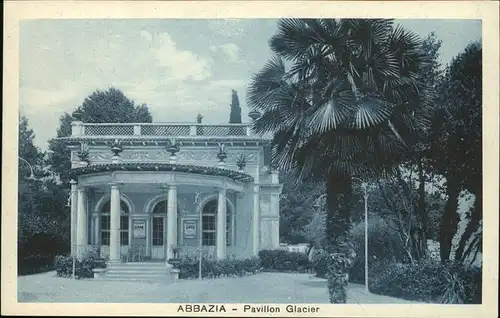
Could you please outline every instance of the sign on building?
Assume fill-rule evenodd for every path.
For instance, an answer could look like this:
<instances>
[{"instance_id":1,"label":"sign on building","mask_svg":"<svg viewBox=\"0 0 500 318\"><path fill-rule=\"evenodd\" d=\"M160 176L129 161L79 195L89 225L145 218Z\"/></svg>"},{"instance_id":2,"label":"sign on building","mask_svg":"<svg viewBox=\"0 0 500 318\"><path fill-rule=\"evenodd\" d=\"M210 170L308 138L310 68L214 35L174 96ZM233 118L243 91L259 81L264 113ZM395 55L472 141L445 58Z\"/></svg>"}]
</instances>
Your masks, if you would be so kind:
<instances>
[{"instance_id":1,"label":"sign on building","mask_svg":"<svg viewBox=\"0 0 500 318\"><path fill-rule=\"evenodd\" d=\"M146 224L145 220L134 220L133 223L133 237L136 238L146 238Z\"/></svg>"},{"instance_id":2,"label":"sign on building","mask_svg":"<svg viewBox=\"0 0 500 318\"><path fill-rule=\"evenodd\" d=\"M184 220L183 227L184 239L195 239L197 236L197 221L195 220Z\"/></svg>"}]
</instances>

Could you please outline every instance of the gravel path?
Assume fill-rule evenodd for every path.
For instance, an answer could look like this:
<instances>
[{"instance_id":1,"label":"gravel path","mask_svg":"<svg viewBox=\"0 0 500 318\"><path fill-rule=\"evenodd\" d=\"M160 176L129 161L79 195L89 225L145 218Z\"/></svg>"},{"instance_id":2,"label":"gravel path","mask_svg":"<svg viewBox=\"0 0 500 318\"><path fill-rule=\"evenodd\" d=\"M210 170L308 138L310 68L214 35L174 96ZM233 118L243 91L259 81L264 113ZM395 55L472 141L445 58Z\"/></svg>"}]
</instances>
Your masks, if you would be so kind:
<instances>
[{"instance_id":1,"label":"gravel path","mask_svg":"<svg viewBox=\"0 0 500 318\"><path fill-rule=\"evenodd\" d=\"M171 283L130 282L112 281L100 281L91 279L77 280L57 277L54 272L45 273L18 277L18 302L90 302L165 303L205 302L214 303L329 303L325 280L313 277L307 274L271 273L260 273L255 275L238 278L228 278L197 280L182 280ZM350 284L348 291L348 303L359 303L363 304L376 303L415 303L401 299L371 294L366 295L362 285Z\"/></svg>"}]
</instances>

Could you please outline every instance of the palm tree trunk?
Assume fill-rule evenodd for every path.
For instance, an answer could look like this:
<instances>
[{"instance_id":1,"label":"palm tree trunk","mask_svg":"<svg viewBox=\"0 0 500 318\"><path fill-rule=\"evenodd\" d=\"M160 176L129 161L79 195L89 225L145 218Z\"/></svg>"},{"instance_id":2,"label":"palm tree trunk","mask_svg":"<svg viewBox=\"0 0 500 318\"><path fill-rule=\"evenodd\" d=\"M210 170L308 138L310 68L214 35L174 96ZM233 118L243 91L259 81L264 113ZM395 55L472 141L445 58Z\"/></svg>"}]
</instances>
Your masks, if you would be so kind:
<instances>
[{"instance_id":1,"label":"palm tree trunk","mask_svg":"<svg viewBox=\"0 0 500 318\"><path fill-rule=\"evenodd\" d=\"M458 203L458 196L460 192L459 186L457 182L452 178L448 178L447 183L447 193L448 197L442 217L441 216L439 237L440 243L440 254L441 262L445 262L449 261L453 237L455 235L459 221L459 217L457 213Z\"/></svg>"},{"instance_id":2,"label":"palm tree trunk","mask_svg":"<svg viewBox=\"0 0 500 318\"><path fill-rule=\"evenodd\" d=\"M348 271L352 264L355 255L353 250L348 244L348 234L350 226L350 207L349 203L352 192L351 179L347 176L343 176L330 172L328 176L327 185L327 210L326 231L329 253L327 261L327 284L329 295L330 303L346 303L347 299Z\"/></svg>"},{"instance_id":3,"label":"palm tree trunk","mask_svg":"<svg viewBox=\"0 0 500 318\"><path fill-rule=\"evenodd\" d=\"M350 199L352 195L352 182L350 177L338 175L334 173L330 172L327 182L327 201L326 232L328 243L333 246L344 243L347 239L350 226Z\"/></svg>"}]
</instances>

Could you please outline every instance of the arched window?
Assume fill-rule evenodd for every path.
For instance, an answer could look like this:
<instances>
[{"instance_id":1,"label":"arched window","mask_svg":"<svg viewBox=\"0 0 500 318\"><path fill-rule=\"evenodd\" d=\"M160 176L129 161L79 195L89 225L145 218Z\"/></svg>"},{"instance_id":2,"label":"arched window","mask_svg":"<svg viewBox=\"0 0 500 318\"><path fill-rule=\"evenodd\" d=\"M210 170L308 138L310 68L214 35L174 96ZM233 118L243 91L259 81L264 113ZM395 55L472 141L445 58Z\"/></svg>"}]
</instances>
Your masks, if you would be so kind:
<instances>
[{"instance_id":1,"label":"arched window","mask_svg":"<svg viewBox=\"0 0 500 318\"><path fill-rule=\"evenodd\" d=\"M153 210L152 233L152 246L162 246L164 243L164 219L167 213L168 203L166 199L162 201L158 202L155 206Z\"/></svg>"},{"instance_id":2,"label":"arched window","mask_svg":"<svg viewBox=\"0 0 500 318\"><path fill-rule=\"evenodd\" d=\"M158 202L155 206L153 210L153 214L167 214L168 204L167 200L163 200L163 201Z\"/></svg>"},{"instance_id":3,"label":"arched window","mask_svg":"<svg viewBox=\"0 0 500 318\"><path fill-rule=\"evenodd\" d=\"M101 209L100 214L101 245L110 245L110 201L108 200ZM129 215L130 211L127 205L124 201L120 201L120 208L121 211L120 216L120 243L123 247L123 245L129 245Z\"/></svg>"},{"instance_id":4,"label":"arched window","mask_svg":"<svg viewBox=\"0 0 500 318\"><path fill-rule=\"evenodd\" d=\"M207 246L215 246L216 244L217 215L218 200L211 200L204 205L202 213L202 245ZM226 210L226 243L228 246L231 245L232 234L232 213L228 207Z\"/></svg>"}]
</instances>

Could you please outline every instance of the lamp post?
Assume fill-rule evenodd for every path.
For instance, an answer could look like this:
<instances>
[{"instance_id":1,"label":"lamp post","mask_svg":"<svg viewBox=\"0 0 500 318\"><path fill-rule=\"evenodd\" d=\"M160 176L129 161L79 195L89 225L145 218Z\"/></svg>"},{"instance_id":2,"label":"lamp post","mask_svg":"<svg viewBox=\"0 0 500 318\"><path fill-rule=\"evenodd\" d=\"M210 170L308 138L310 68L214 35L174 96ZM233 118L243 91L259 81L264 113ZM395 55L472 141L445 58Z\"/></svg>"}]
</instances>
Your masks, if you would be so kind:
<instances>
[{"instance_id":1,"label":"lamp post","mask_svg":"<svg viewBox=\"0 0 500 318\"><path fill-rule=\"evenodd\" d=\"M353 179L357 179L357 180L361 181L361 186L364 192L364 214L365 222L364 227L365 241L364 239L365 247L365 291L368 295L369 291L368 278L369 275L368 270L368 260L369 262L368 255L368 195L368 183L359 178L354 177Z\"/></svg>"},{"instance_id":2,"label":"lamp post","mask_svg":"<svg viewBox=\"0 0 500 318\"><path fill-rule=\"evenodd\" d=\"M202 280L202 209L200 209L198 229L199 241L199 262L198 267L199 273L198 271L199 280ZM200 200L200 193L196 192L194 201L195 205L195 209L198 205Z\"/></svg>"},{"instance_id":3,"label":"lamp post","mask_svg":"<svg viewBox=\"0 0 500 318\"><path fill-rule=\"evenodd\" d=\"M72 279L76 279L75 273L76 265L76 256L78 248L78 245L76 245L76 247L73 252L72 255ZM71 207L72 202L71 197L71 191L67 200L66 207Z\"/></svg>"}]
</instances>

